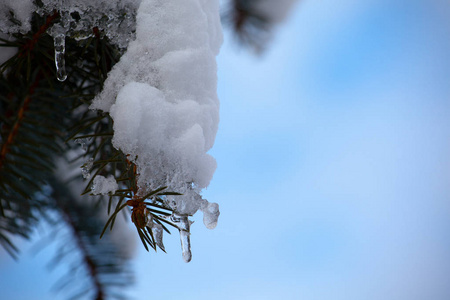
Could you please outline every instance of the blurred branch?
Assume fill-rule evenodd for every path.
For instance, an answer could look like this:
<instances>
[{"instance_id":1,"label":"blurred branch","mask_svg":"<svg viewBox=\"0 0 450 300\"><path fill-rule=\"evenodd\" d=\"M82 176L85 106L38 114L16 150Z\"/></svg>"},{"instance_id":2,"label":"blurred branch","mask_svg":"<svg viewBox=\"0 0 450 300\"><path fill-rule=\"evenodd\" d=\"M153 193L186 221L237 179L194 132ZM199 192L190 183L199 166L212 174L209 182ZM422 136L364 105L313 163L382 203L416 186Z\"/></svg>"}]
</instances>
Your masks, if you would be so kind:
<instances>
[{"instance_id":1,"label":"blurred branch","mask_svg":"<svg viewBox=\"0 0 450 300\"><path fill-rule=\"evenodd\" d=\"M240 44L249 47L258 53L263 52L270 35L270 23L267 17L260 13L256 7L259 0L230 0L222 16L222 21L232 29Z\"/></svg>"},{"instance_id":2,"label":"blurred branch","mask_svg":"<svg viewBox=\"0 0 450 300\"><path fill-rule=\"evenodd\" d=\"M99 300L116 298L119 299L123 297L124 290L123 287L127 287L131 285L133 281L133 277L129 267L129 259L126 253L127 252L120 248L128 246L114 243L111 239L107 237L100 240L99 237L104 220L101 216L105 208L94 204L86 199L75 197L68 192L67 184L53 177L52 184L52 190L51 197L53 201L55 211L61 216L70 232L71 236L67 237L67 241L62 241L61 247L66 247L69 243L75 246L79 254L79 258L74 258L73 253L65 258L73 261L72 265L73 269L66 275L65 281L70 282L80 282L75 280L78 273L82 274L86 274L87 283L79 288L76 295L85 294L89 294L91 299Z\"/></svg>"}]
</instances>

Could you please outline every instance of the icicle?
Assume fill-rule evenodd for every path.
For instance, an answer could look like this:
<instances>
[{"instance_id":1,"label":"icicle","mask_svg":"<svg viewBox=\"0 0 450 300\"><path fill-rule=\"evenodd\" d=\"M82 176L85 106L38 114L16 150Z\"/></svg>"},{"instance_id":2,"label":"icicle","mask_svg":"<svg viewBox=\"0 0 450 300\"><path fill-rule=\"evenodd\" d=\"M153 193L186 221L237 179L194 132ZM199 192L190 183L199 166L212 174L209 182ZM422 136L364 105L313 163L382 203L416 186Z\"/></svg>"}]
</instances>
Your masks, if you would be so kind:
<instances>
[{"instance_id":1,"label":"icicle","mask_svg":"<svg viewBox=\"0 0 450 300\"><path fill-rule=\"evenodd\" d=\"M192 258L191 248L190 243L190 226L193 222L189 220L187 215L180 215L173 213L171 216L171 220L175 223L177 223L179 231L180 231L180 238L182 251L182 255L185 262L190 262Z\"/></svg>"},{"instance_id":2,"label":"icicle","mask_svg":"<svg viewBox=\"0 0 450 300\"><path fill-rule=\"evenodd\" d=\"M190 232L182 230L180 230L180 237L182 250L182 254L183 258L186 263L190 262L192 258L192 255L190 247Z\"/></svg>"},{"instance_id":3,"label":"icicle","mask_svg":"<svg viewBox=\"0 0 450 300\"><path fill-rule=\"evenodd\" d=\"M69 22L69 16L67 12L62 11L61 14L59 23L55 24L50 28L49 33L53 38L54 42L55 56L56 76L59 81L64 81L67 77L65 66L65 61L64 57L65 53L65 38L68 31L70 25ZM60 5L63 7L63 4Z\"/></svg>"},{"instance_id":4,"label":"icicle","mask_svg":"<svg viewBox=\"0 0 450 300\"><path fill-rule=\"evenodd\" d=\"M54 36L55 58L56 71L57 79L62 82L63 81L67 78L67 74L65 68L65 61L64 57L65 51L65 35L64 33L60 33L55 36Z\"/></svg>"}]
</instances>

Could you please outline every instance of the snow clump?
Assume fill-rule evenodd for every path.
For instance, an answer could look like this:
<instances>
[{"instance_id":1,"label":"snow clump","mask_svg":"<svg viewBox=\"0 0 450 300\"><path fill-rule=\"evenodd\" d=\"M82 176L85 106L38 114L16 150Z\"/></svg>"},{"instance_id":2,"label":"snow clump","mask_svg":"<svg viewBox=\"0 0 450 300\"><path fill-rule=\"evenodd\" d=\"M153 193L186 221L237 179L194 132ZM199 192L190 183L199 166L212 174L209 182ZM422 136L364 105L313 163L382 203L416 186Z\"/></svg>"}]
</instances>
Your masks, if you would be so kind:
<instances>
[{"instance_id":1,"label":"snow clump","mask_svg":"<svg viewBox=\"0 0 450 300\"><path fill-rule=\"evenodd\" d=\"M115 179L113 175L108 176L108 178L105 177L100 175L98 175L94 177L93 183L91 188L94 195L97 195L102 194L100 195L114 194L118 189L118 184Z\"/></svg>"},{"instance_id":2,"label":"snow clump","mask_svg":"<svg viewBox=\"0 0 450 300\"><path fill-rule=\"evenodd\" d=\"M217 96L217 70L215 58L222 43L222 34L219 13L219 0L143 0L137 12L136 39L129 44L127 50L108 75L103 90L94 100L91 108L109 112L114 121L113 145L128 155L137 166L139 175L138 186L153 188L168 186L168 190L182 193L182 196L171 197L167 203L177 214L192 215L206 202L200 195L201 190L207 187L216 168L216 161L207 152L213 145L219 121L219 102Z\"/></svg>"}]
</instances>

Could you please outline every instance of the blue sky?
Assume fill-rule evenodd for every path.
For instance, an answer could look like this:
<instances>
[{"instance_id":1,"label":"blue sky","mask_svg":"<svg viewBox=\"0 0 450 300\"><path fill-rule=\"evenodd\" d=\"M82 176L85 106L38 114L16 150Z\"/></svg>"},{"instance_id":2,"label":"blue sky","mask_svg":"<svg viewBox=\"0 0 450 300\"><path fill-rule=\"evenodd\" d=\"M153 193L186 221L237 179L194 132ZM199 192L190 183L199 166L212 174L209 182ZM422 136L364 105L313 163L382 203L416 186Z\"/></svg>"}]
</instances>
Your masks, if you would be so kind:
<instances>
[{"instance_id":1,"label":"blue sky","mask_svg":"<svg viewBox=\"0 0 450 300\"><path fill-rule=\"evenodd\" d=\"M322 1L304 0L299 3L287 22L278 28L272 44L263 56L257 57L238 47L227 34L219 59L219 96L221 100L221 122L215 145L211 152L218 162L218 169L205 195L209 201L220 203L221 216L215 230L204 228L199 214L192 229L193 260L188 264L183 262L177 233L164 238L168 254L139 252L134 263L139 277L133 293L139 299L293 299L317 300L328 299L427 299L450 299L450 186L450 83L450 5L445 1L374 1ZM4 259L0 260L0 277L6 284L6 296L25 280L27 289L40 299L57 299L47 291L56 278L42 267L49 259L40 253L33 261L26 251L19 264ZM18 299L34 299L24 292Z\"/></svg>"}]
</instances>

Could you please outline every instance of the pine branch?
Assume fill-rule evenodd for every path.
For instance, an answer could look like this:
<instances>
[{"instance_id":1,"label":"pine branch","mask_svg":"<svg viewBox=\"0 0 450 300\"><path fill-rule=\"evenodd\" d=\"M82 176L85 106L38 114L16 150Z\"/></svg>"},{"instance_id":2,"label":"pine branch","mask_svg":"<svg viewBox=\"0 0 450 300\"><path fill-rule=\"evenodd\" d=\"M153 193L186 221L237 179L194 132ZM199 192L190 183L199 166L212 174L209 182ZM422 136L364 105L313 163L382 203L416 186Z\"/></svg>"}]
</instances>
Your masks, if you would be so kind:
<instances>
[{"instance_id":1,"label":"pine branch","mask_svg":"<svg viewBox=\"0 0 450 300\"><path fill-rule=\"evenodd\" d=\"M109 115L105 114L92 120L92 118L88 118L73 130L79 134L71 137L75 140L86 139L81 141L86 149L86 153L78 159L92 159L92 169L89 170L90 178L87 183L83 194L95 192L94 180L96 176L101 176L110 174L114 175L116 182L118 182L120 189L111 194L109 200L108 207L112 207L113 199L116 199L116 208L106 223L101 234L101 238L109 227L112 231L117 215L126 207L131 208L131 221L135 224L137 232L146 250L148 251L148 245L156 251L156 246L165 251L162 241L162 237L155 237L153 231L156 230L165 230L170 233L166 227L162 226L161 221L166 223L174 227L178 227L173 223L168 221L165 218L169 216L174 212L161 198L170 195L181 195L177 193L165 191L166 187L160 187L153 190L149 187L140 187L137 182L139 176L136 165L130 159L130 158L112 145L112 136L108 133L112 131L113 122ZM91 132L91 134L85 134L82 132ZM155 201L157 196L160 201ZM144 201L149 199L149 203Z\"/></svg>"},{"instance_id":2,"label":"pine branch","mask_svg":"<svg viewBox=\"0 0 450 300\"><path fill-rule=\"evenodd\" d=\"M73 282L77 282L76 274L86 274L87 283L78 287L75 291L74 299L78 299L79 293L89 293L90 299L101 300L106 299L121 298L125 290L117 288L122 287L130 286L133 280L129 267L128 259L119 244L115 244L109 239L99 239L101 225L103 221L100 217L104 208L100 206L93 205L88 199L84 199L72 196L67 191L67 184L53 177L51 182L53 191L51 196L54 210L61 216L70 232L70 236L60 247L66 247L68 243L74 245L78 252L80 258L73 260L73 254L65 259L72 260L74 268L67 276L66 280Z\"/></svg>"},{"instance_id":3,"label":"pine branch","mask_svg":"<svg viewBox=\"0 0 450 300\"><path fill-rule=\"evenodd\" d=\"M78 231L78 225L72 217L70 211L62 209L62 213L66 220L67 224L71 227L73 236L76 242L78 248L82 254L84 264L88 270L88 273L93 284L95 291L95 299L100 300L104 299L105 292L99 278L99 271L97 266L92 258L89 254L87 247L80 231Z\"/></svg>"},{"instance_id":4,"label":"pine branch","mask_svg":"<svg viewBox=\"0 0 450 300\"><path fill-rule=\"evenodd\" d=\"M58 13L54 13L46 18L34 14L32 31L25 35L16 35L16 40L10 41L2 40L0 47L17 47L19 52L2 65L0 78L0 242L11 254L16 250L9 237L17 234L26 238L48 203L35 197L36 193L41 192L54 170L54 158L72 147L63 144L62 140L79 120L80 116L89 112L89 102L101 88L105 76L99 77L98 61L93 58L99 59L108 71L117 60L119 52L98 36L82 43L70 39L67 43L70 47L67 53L68 69L72 77L62 84L56 79L53 40L45 31L58 19ZM96 53L98 49L108 49L109 56ZM86 61L82 68L76 65L79 59Z\"/></svg>"},{"instance_id":5,"label":"pine branch","mask_svg":"<svg viewBox=\"0 0 450 300\"><path fill-rule=\"evenodd\" d=\"M25 98L22 102L17 112L17 115L15 119L15 122L8 134L6 140L2 144L0 150L0 170L3 165L10 146L14 143L14 140L18 133L20 127L24 118L24 113L28 110L34 91L38 84L38 80L36 80L30 88L28 93Z\"/></svg>"}]
</instances>

